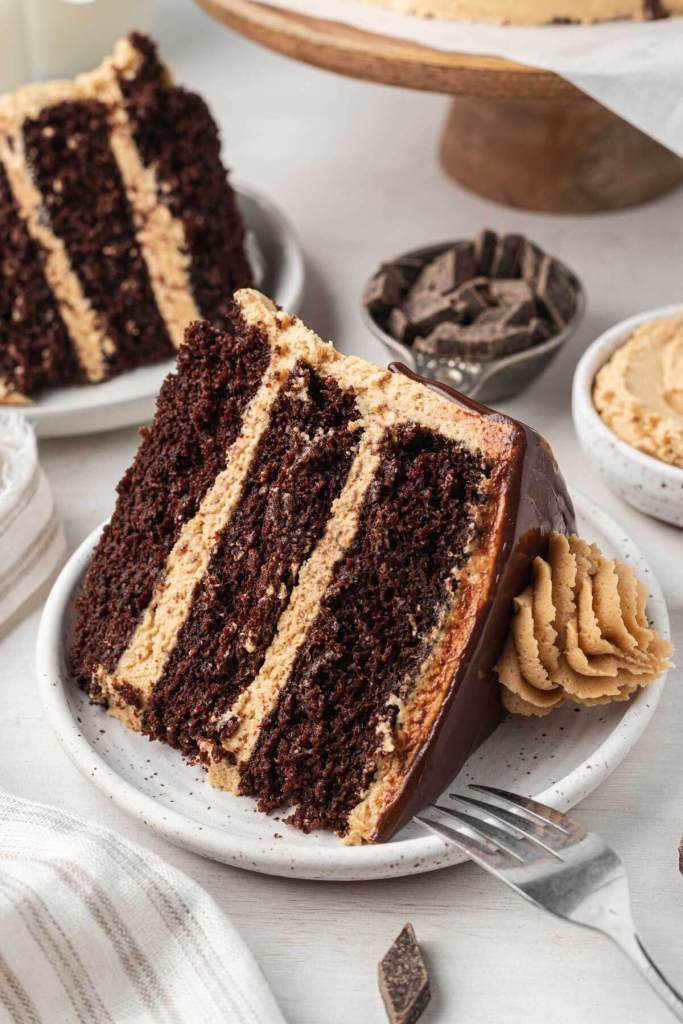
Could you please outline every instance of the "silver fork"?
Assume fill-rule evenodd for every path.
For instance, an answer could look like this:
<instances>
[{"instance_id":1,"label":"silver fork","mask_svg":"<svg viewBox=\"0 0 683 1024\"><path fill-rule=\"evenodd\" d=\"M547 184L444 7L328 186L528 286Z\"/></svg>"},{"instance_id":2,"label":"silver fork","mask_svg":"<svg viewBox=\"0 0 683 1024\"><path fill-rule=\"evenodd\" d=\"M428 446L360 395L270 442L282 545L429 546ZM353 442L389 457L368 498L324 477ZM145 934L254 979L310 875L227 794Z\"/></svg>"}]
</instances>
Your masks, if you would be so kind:
<instances>
[{"instance_id":1,"label":"silver fork","mask_svg":"<svg viewBox=\"0 0 683 1024\"><path fill-rule=\"evenodd\" d=\"M572 818L536 801L493 787L473 785L467 787L487 797L483 800L449 792L448 797L468 810L436 803L414 817L423 826L458 845L477 863L535 905L571 922L600 931L610 937L635 964L678 1021L683 1021L683 998L667 980L646 951L638 937L632 917L627 877L621 860L599 835L588 831Z\"/></svg>"}]
</instances>

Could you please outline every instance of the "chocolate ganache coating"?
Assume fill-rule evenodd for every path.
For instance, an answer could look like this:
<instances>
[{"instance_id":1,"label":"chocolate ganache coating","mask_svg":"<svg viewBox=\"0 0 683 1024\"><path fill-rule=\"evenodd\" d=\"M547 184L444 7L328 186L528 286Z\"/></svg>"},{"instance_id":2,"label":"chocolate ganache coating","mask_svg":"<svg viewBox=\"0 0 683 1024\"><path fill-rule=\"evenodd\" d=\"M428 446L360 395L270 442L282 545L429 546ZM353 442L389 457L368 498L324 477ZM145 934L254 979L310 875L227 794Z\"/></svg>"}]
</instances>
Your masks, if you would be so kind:
<instances>
[{"instance_id":1,"label":"chocolate ganache coating","mask_svg":"<svg viewBox=\"0 0 683 1024\"><path fill-rule=\"evenodd\" d=\"M533 558L545 551L550 534L575 532L574 509L565 484L548 443L534 430L478 403L448 386L417 375L400 363L392 363L389 368L446 395L449 399L482 415L512 423L515 428L513 468L508 478L504 515L500 524L492 587L485 605L480 609L467 646L455 666L449 690L429 735L404 779L400 791L380 816L373 841L388 840L421 809L438 798L460 770L469 756L494 730L504 716L494 667L508 631L514 597L527 585Z\"/></svg>"}]
</instances>

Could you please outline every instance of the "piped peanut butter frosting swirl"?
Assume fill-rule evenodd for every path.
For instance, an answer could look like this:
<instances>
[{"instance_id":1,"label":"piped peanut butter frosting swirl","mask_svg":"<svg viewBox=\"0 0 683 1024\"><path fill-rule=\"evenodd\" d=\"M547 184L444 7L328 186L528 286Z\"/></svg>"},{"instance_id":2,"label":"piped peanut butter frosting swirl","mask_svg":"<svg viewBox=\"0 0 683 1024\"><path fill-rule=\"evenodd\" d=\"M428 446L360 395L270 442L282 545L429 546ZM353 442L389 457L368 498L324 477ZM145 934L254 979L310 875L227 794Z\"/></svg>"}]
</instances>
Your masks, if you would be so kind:
<instances>
[{"instance_id":1,"label":"piped peanut butter frosting swirl","mask_svg":"<svg viewBox=\"0 0 683 1024\"><path fill-rule=\"evenodd\" d=\"M597 547L575 536L552 535L547 558L534 559L532 583L515 600L510 633L496 669L502 686L503 704L510 713L543 716L567 700L588 705L627 700L639 688L656 680L669 665L673 646L649 625L646 614L647 589L629 566L604 557Z\"/></svg>"}]
</instances>

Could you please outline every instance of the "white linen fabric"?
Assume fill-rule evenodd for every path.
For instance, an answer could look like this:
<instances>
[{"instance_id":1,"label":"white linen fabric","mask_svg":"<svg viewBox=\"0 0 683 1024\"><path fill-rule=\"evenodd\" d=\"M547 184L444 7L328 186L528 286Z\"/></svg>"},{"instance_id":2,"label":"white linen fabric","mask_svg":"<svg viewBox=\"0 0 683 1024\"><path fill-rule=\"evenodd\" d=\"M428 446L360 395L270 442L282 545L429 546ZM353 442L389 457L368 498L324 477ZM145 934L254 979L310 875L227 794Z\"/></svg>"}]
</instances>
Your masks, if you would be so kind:
<instances>
[{"instance_id":1,"label":"white linen fabric","mask_svg":"<svg viewBox=\"0 0 683 1024\"><path fill-rule=\"evenodd\" d=\"M125 841L111 831L87 823L57 809L17 799L0 791L0 1023L14 1024L284 1024L284 1020L259 969L234 927L199 886L152 854Z\"/></svg>"},{"instance_id":2,"label":"white linen fabric","mask_svg":"<svg viewBox=\"0 0 683 1024\"><path fill-rule=\"evenodd\" d=\"M497 56L557 73L621 117L683 157L683 16L649 22L624 20L591 25L505 26L413 17L377 7L360 0L267 0L269 5L350 25L363 31L395 37L446 52Z\"/></svg>"},{"instance_id":3,"label":"white linen fabric","mask_svg":"<svg viewBox=\"0 0 683 1024\"><path fill-rule=\"evenodd\" d=\"M57 516L49 483L38 462L36 440L32 429L21 414L13 411L0 411L0 626L49 578L63 558L66 550L64 535Z\"/></svg>"}]
</instances>

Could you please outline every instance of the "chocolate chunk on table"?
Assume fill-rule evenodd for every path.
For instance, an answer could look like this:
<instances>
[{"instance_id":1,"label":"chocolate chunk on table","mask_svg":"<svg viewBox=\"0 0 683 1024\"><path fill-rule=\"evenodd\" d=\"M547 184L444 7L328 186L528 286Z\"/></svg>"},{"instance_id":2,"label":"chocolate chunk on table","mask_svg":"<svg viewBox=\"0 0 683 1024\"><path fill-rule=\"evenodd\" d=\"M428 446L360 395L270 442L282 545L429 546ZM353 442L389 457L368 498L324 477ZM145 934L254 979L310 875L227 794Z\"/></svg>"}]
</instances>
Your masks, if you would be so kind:
<instances>
[{"instance_id":1,"label":"chocolate chunk on table","mask_svg":"<svg viewBox=\"0 0 683 1024\"><path fill-rule=\"evenodd\" d=\"M407 923L379 964L378 971L379 986L390 1024L416 1024L430 1000L430 988L428 971L414 932L412 925Z\"/></svg>"},{"instance_id":2,"label":"chocolate chunk on table","mask_svg":"<svg viewBox=\"0 0 683 1024\"><path fill-rule=\"evenodd\" d=\"M363 301L368 310L375 316L385 317L393 307L400 305L403 298L403 290L400 276L393 266L389 266L383 269L370 280L363 296Z\"/></svg>"},{"instance_id":3,"label":"chocolate chunk on table","mask_svg":"<svg viewBox=\"0 0 683 1024\"><path fill-rule=\"evenodd\" d=\"M551 257L545 256L541 264L536 288L539 304L544 309L559 328L563 328L572 318L576 309L576 289L569 275L559 263Z\"/></svg>"}]
</instances>

